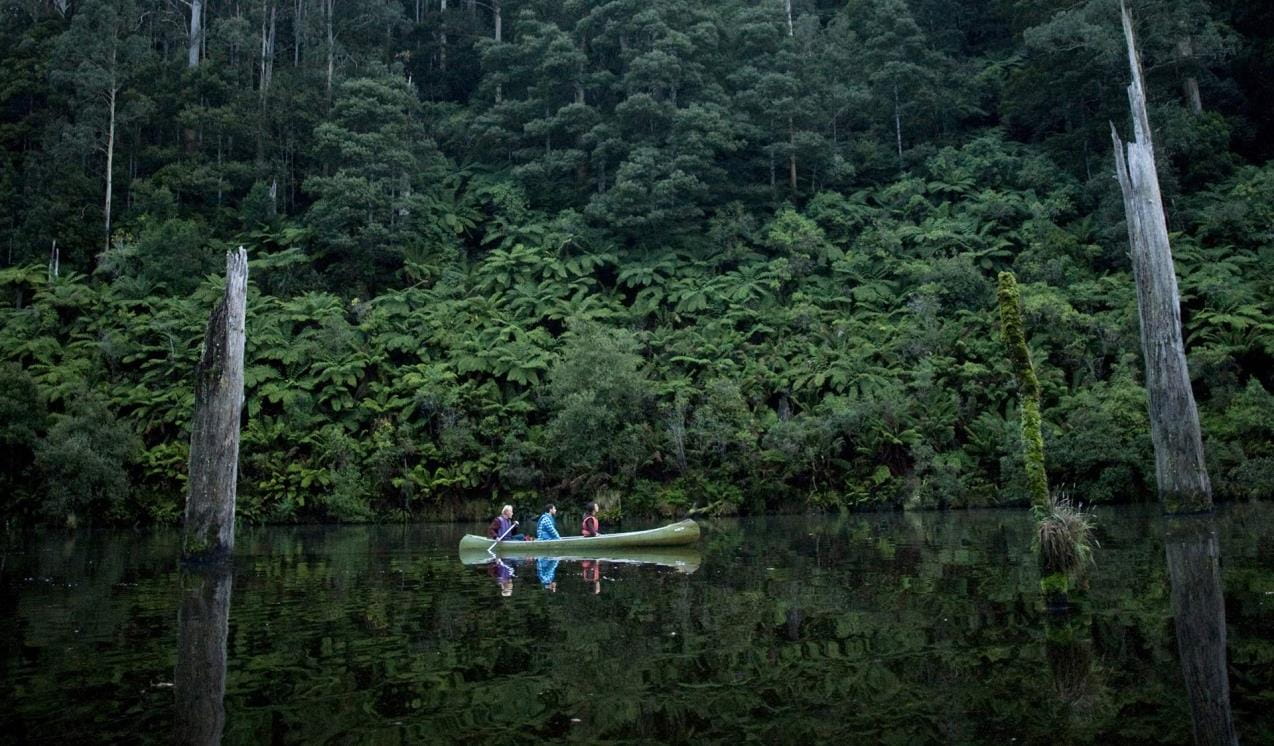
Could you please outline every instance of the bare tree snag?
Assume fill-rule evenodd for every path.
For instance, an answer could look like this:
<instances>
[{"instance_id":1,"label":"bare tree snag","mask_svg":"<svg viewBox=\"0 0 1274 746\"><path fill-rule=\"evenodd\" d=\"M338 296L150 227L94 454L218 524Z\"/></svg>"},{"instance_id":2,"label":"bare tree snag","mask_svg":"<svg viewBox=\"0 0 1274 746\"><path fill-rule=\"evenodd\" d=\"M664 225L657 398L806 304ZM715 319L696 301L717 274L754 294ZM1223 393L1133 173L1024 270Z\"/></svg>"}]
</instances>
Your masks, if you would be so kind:
<instances>
[{"instance_id":1,"label":"bare tree snag","mask_svg":"<svg viewBox=\"0 0 1274 746\"><path fill-rule=\"evenodd\" d=\"M1132 77L1128 90L1135 140L1124 144L1111 123L1117 177L1123 193L1134 277L1137 288L1142 347L1145 362L1151 432L1155 453L1157 486L1161 501L1167 513L1207 512L1212 506L1210 482L1205 463L1197 409L1191 388L1181 331L1178 289L1162 203L1147 112L1142 72L1128 12L1120 3Z\"/></svg>"},{"instance_id":2,"label":"bare tree snag","mask_svg":"<svg viewBox=\"0 0 1274 746\"><path fill-rule=\"evenodd\" d=\"M248 271L246 251L240 246L237 251L227 252L227 281L224 296L213 311L207 326L203 351L196 372L194 421L192 426L189 469L189 492L186 506L182 556L189 560L219 560L229 556L233 548L240 419L243 396L243 359L245 339L246 290Z\"/></svg>"},{"instance_id":3,"label":"bare tree snag","mask_svg":"<svg viewBox=\"0 0 1274 746\"><path fill-rule=\"evenodd\" d=\"M191 14L188 37L187 62L188 68L195 68L199 65L203 31L202 26L203 0L191 0L185 3L190 9Z\"/></svg>"}]
</instances>

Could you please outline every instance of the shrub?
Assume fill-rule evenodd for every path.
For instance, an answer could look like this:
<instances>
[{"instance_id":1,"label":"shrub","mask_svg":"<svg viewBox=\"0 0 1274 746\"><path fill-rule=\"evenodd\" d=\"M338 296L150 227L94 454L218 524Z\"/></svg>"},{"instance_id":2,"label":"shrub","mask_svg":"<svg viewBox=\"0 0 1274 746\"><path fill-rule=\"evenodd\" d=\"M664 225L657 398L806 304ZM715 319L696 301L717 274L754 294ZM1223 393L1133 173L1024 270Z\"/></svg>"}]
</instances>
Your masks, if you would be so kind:
<instances>
[{"instance_id":1,"label":"shrub","mask_svg":"<svg viewBox=\"0 0 1274 746\"><path fill-rule=\"evenodd\" d=\"M124 517L118 512L129 491L128 465L140 448L140 440L125 423L119 421L98 396L88 395L72 401L71 411L60 418L36 447L36 463L45 476L47 497L40 510L46 520L76 524L81 518L110 520Z\"/></svg>"},{"instance_id":2,"label":"shrub","mask_svg":"<svg viewBox=\"0 0 1274 746\"><path fill-rule=\"evenodd\" d=\"M1099 545L1093 534L1095 523L1092 513L1084 510L1082 506L1074 504L1066 497L1050 496L1048 507L1037 513L1037 531L1036 540L1045 572L1049 574L1062 573L1073 576L1078 575L1086 565L1093 562L1093 550Z\"/></svg>"}]
</instances>

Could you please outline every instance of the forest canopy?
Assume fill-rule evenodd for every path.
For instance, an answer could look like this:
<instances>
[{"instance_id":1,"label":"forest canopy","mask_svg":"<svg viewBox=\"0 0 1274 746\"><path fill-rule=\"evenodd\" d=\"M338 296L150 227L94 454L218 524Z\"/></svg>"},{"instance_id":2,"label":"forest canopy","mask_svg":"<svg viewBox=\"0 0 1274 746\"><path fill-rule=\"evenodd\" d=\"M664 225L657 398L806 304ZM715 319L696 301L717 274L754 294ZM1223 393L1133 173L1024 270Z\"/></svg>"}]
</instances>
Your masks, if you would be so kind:
<instances>
[{"instance_id":1,"label":"forest canopy","mask_svg":"<svg viewBox=\"0 0 1274 746\"><path fill-rule=\"evenodd\" d=\"M1154 480L1134 294L1109 126L1127 132L1127 66L1116 0L706 0L697 4L667 0L31 0L0 4L0 505L5 521L170 522L182 511L196 358L229 247L246 246L251 264L238 514L249 521L435 519L480 515L496 502L598 499L609 515L814 509L972 507L1027 503L1013 377L999 342L994 277L1009 269L1020 279L1027 335L1040 378L1049 481L1084 503L1143 500ZM1182 295L1182 321L1213 483L1220 498L1241 499L1274 492L1274 322L1270 321L1274 256L1274 7L1237 0L1131 1L1144 58L1162 187Z\"/></svg>"}]
</instances>

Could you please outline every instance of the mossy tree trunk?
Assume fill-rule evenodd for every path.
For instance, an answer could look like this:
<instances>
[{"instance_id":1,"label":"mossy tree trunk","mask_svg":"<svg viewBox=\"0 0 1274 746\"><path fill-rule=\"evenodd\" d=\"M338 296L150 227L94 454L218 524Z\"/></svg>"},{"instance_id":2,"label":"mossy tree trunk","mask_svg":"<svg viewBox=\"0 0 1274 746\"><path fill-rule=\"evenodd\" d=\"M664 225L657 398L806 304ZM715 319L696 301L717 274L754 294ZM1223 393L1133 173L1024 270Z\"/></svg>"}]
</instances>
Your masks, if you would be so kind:
<instances>
[{"instance_id":1,"label":"mossy tree trunk","mask_svg":"<svg viewBox=\"0 0 1274 746\"><path fill-rule=\"evenodd\" d=\"M1001 318L1001 334L1018 386L1020 404L1023 450L1029 494L1033 507L1040 511L1047 510L1049 506L1049 490L1045 468L1040 406L1041 395L1040 387L1026 342L1019 289L1014 275L1010 272L1000 272L998 278L998 301Z\"/></svg>"},{"instance_id":2,"label":"mossy tree trunk","mask_svg":"<svg viewBox=\"0 0 1274 746\"><path fill-rule=\"evenodd\" d=\"M1134 277L1137 288L1142 347L1145 363L1151 433L1155 452L1156 478L1161 501L1167 513L1186 513L1210 510L1212 505L1210 482L1205 463L1197 409L1190 383L1181 330L1178 289L1158 181L1141 68L1127 8L1120 3L1132 77L1128 90L1135 140L1124 144L1111 123L1117 174L1124 200Z\"/></svg>"},{"instance_id":3,"label":"mossy tree trunk","mask_svg":"<svg viewBox=\"0 0 1274 746\"><path fill-rule=\"evenodd\" d=\"M241 246L237 251L227 253L227 281L224 295L212 313L206 331L203 352L196 371L194 420L192 426L189 468L189 492L186 505L182 556L188 560L208 561L228 557L233 548L240 419L243 396L243 359L245 338L246 289L248 272L246 252Z\"/></svg>"}]
</instances>

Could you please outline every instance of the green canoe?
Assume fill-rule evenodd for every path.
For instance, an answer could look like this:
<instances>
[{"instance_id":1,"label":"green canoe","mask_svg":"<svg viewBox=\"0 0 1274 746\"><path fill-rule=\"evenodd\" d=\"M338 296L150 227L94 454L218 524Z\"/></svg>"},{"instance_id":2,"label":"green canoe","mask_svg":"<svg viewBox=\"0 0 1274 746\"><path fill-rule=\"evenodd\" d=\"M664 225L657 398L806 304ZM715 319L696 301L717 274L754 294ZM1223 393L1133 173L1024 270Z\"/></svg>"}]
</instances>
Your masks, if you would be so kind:
<instances>
[{"instance_id":1,"label":"green canoe","mask_svg":"<svg viewBox=\"0 0 1274 746\"><path fill-rule=\"evenodd\" d=\"M653 564L673 568L688 575L698 569L701 559L697 549L690 546L615 548L593 548L583 547L565 550L537 548L532 546L518 553L517 557L525 559L547 559L571 561L591 560L610 563L631 564ZM460 561L466 565L482 565L495 562L500 558L482 547L481 549L460 549ZM553 543L549 542L517 542L530 544Z\"/></svg>"},{"instance_id":2,"label":"green canoe","mask_svg":"<svg viewBox=\"0 0 1274 746\"><path fill-rule=\"evenodd\" d=\"M594 537L572 536L554 540L532 541L502 541L494 545L492 540L482 536L466 535L460 540L459 547L462 554L477 550L485 552L489 550L503 556L533 556L564 555L581 556L581 552L594 552L600 549L680 546L695 544L700 536L699 526L692 520L687 519L676 523L649 530L599 535Z\"/></svg>"}]
</instances>

